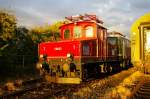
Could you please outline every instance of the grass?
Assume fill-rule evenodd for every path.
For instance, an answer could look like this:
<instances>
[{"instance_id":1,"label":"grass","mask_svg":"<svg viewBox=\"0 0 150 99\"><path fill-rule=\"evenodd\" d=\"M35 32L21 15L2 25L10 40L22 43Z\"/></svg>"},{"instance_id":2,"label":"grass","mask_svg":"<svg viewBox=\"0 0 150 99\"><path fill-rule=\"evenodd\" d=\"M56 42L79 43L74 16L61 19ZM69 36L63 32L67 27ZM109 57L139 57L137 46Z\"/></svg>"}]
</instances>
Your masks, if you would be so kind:
<instances>
[{"instance_id":1,"label":"grass","mask_svg":"<svg viewBox=\"0 0 150 99\"><path fill-rule=\"evenodd\" d=\"M31 79L35 77L39 76L38 71L36 69L35 64L27 64L23 66L21 65L15 65L3 66L5 65L1 66L0 67L0 84L7 83L5 82L13 81L19 79L23 79L21 80L27 79Z\"/></svg>"}]
</instances>

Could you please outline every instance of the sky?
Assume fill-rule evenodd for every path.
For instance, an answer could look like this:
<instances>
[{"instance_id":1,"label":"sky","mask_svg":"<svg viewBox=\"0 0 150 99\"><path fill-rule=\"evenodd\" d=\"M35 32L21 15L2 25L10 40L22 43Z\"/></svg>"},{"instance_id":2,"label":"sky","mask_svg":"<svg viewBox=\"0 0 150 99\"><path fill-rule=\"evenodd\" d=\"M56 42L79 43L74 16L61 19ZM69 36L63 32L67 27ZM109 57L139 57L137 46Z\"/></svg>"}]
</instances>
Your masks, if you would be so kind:
<instances>
[{"instance_id":1,"label":"sky","mask_svg":"<svg viewBox=\"0 0 150 99\"><path fill-rule=\"evenodd\" d=\"M8 10L12 12L16 15L17 19L17 24L23 26L27 26L25 27L31 28L35 26L47 24L51 24L55 22L63 20L66 16L76 15L81 14L94 14L104 21L104 25L108 28L108 31L116 31L121 32L128 37L130 37L130 27L135 20L146 13L150 12L150 0L0 0L0 9L4 10Z\"/></svg>"}]
</instances>

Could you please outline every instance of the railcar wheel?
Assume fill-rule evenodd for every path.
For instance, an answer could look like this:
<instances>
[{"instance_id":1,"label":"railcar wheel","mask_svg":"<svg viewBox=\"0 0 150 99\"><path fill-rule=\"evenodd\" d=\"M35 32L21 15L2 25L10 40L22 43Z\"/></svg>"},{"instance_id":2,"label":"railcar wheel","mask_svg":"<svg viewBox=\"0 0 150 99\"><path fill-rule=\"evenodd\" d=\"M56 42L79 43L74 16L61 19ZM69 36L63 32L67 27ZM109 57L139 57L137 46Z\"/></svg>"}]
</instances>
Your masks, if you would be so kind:
<instances>
[{"instance_id":1,"label":"railcar wheel","mask_svg":"<svg viewBox=\"0 0 150 99\"><path fill-rule=\"evenodd\" d=\"M126 67L126 62L125 59L122 63L122 69L126 69L127 65Z\"/></svg>"},{"instance_id":2,"label":"railcar wheel","mask_svg":"<svg viewBox=\"0 0 150 99\"><path fill-rule=\"evenodd\" d=\"M120 64L120 69L122 70L126 68L124 68L125 66L125 61L121 61Z\"/></svg>"},{"instance_id":3,"label":"railcar wheel","mask_svg":"<svg viewBox=\"0 0 150 99\"><path fill-rule=\"evenodd\" d=\"M130 68L131 67L131 63L130 60L127 60L127 68Z\"/></svg>"}]
</instances>

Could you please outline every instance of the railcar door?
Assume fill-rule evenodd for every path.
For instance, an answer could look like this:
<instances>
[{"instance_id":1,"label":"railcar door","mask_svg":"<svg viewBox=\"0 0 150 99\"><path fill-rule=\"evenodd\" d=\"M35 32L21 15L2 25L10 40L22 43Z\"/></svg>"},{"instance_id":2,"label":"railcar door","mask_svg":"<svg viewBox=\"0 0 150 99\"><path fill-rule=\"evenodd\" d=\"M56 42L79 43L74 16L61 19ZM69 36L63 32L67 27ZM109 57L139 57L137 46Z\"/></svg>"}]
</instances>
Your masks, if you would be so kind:
<instances>
[{"instance_id":1,"label":"railcar door","mask_svg":"<svg viewBox=\"0 0 150 99\"><path fill-rule=\"evenodd\" d=\"M144 31L144 59L145 61L149 61L150 63L150 26L149 28L145 28Z\"/></svg>"},{"instance_id":2,"label":"railcar door","mask_svg":"<svg viewBox=\"0 0 150 99\"><path fill-rule=\"evenodd\" d=\"M141 43L140 41L140 47L141 55L140 55L142 60L146 62L150 62L150 22L148 23L142 23L140 26L140 39Z\"/></svg>"}]
</instances>

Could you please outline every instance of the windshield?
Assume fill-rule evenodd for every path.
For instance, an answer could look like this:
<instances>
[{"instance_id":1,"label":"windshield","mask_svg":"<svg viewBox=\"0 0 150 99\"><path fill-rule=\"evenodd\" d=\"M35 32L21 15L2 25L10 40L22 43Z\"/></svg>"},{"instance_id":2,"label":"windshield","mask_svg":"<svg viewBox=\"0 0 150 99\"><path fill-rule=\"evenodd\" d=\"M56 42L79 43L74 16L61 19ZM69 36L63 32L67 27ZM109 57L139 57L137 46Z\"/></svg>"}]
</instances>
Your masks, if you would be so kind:
<instances>
[{"instance_id":1,"label":"windshield","mask_svg":"<svg viewBox=\"0 0 150 99\"><path fill-rule=\"evenodd\" d=\"M75 26L74 29L74 38L80 38L81 37L82 29L81 31L81 26Z\"/></svg>"},{"instance_id":2,"label":"windshield","mask_svg":"<svg viewBox=\"0 0 150 99\"><path fill-rule=\"evenodd\" d=\"M68 29L67 28L64 32L64 37L65 39L69 39L70 37L70 30Z\"/></svg>"},{"instance_id":3,"label":"windshield","mask_svg":"<svg viewBox=\"0 0 150 99\"><path fill-rule=\"evenodd\" d=\"M93 37L94 36L93 31L93 27L91 26L89 26L85 28L86 32L86 37Z\"/></svg>"}]
</instances>

